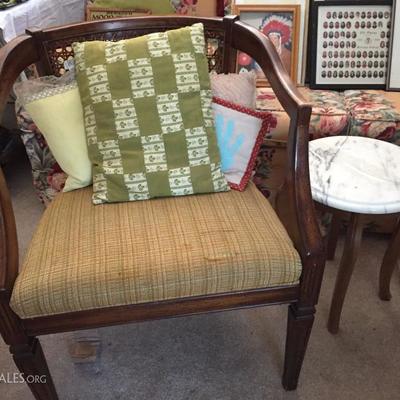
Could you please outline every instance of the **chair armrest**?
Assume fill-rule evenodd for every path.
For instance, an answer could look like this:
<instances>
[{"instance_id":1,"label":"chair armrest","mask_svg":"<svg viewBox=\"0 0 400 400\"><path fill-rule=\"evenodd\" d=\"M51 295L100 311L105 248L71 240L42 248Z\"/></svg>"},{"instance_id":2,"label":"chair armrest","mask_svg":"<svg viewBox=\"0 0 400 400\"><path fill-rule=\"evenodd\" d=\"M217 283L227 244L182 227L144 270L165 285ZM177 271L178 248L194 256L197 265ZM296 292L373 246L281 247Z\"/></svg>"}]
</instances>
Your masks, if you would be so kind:
<instances>
[{"instance_id":1,"label":"chair armrest","mask_svg":"<svg viewBox=\"0 0 400 400\"><path fill-rule=\"evenodd\" d=\"M316 219L310 185L308 156L309 124L312 107L305 101L286 71L274 46L267 37L254 28L235 20L232 27L232 47L245 52L259 64L267 78L275 94L290 118L290 123L287 148L288 154L288 165L284 187L277 200L277 211L280 218L288 232L302 260L303 270L301 281L301 290L300 303L302 307L313 307L318 299L325 261L324 249L322 239ZM284 203L284 207L279 206Z\"/></svg>"},{"instance_id":2,"label":"chair armrest","mask_svg":"<svg viewBox=\"0 0 400 400\"><path fill-rule=\"evenodd\" d=\"M0 115L3 113L5 105L6 104L14 83L22 71L28 66L39 61L39 56L33 38L27 35L23 35L14 39L10 42L0 49Z\"/></svg>"},{"instance_id":3,"label":"chair armrest","mask_svg":"<svg viewBox=\"0 0 400 400\"><path fill-rule=\"evenodd\" d=\"M15 221L10 195L2 171L0 167L0 302L8 302L16 278L18 273L18 245ZM14 83L22 71L28 66L38 61L39 57L32 37L24 35L13 40L0 49L0 116L2 115Z\"/></svg>"},{"instance_id":4,"label":"chair armrest","mask_svg":"<svg viewBox=\"0 0 400 400\"><path fill-rule=\"evenodd\" d=\"M15 219L9 193L2 171L0 167L0 250L0 302L8 302L14 285L15 280L18 274L18 245Z\"/></svg>"}]
</instances>

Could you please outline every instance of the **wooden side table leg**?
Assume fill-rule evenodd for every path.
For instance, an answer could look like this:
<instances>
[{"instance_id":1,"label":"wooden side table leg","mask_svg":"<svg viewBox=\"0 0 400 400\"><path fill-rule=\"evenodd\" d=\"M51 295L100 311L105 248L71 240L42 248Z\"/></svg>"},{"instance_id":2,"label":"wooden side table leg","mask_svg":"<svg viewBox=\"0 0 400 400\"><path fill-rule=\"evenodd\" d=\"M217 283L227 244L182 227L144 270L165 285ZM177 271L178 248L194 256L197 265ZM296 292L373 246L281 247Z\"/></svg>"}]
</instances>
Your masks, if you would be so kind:
<instances>
[{"instance_id":1,"label":"wooden side table leg","mask_svg":"<svg viewBox=\"0 0 400 400\"><path fill-rule=\"evenodd\" d=\"M398 260L400 256L400 219L390 241L387 249L384 256L380 271L379 282L379 297L383 300L389 301L391 298L390 287L390 283L391 277Z\"/></svg>"},{"instance_id":2,"label":"wooden side table leg","mask_svg":"<svg viewBox=\"0 0 400 400\"><path fill-rule=\"evenodd\" d=\"M341 225L341 214L337 212L333 212L332 215L331 224L327 238L326 245L326 250L327 260L332 260L334 259Z\"/></svg>"},{"instance_id":3,"label":"wooden side table leg","mask_svg":"<svg viewBox=\"0 0 400 400\"><path fill-rule=\"evenodd\" d=\"M333 294L328 323L328 329L330 333L335 334L338 332L341 313L344 301L351 277L353 272L357 257L357 255L361 242L363 228L362 217L360 214L351 213L350 224L346 236L346 240L343 253L341 260Z\"/></svg>"}]
</instances>

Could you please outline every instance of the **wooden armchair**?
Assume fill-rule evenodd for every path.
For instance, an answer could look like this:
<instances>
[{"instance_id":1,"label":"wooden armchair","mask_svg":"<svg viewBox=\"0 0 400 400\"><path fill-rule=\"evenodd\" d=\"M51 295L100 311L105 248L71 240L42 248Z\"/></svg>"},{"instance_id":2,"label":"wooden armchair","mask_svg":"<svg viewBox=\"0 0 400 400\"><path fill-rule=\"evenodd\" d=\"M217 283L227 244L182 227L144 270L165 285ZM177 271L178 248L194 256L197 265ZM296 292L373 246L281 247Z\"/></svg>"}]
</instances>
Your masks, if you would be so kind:
<instances>
[{"instance_id":1,"label":"wooden armchair","mask_svg":"<svg viewBox=\"0 0 400 400\"><path fill-rule=\"evenodd\" d=\"M274 47L264 35L233 17L215 18L171 17L148 17L84 23L38 31L30 31L12 41L0 50L0 112L2 112L13 84L25 67L35 63L41 74L59 74L65 60L73 56L71 42L97 39L117 40L202 22L205 26L206 36L210 46L209 65L211 70L225 73L235 71L236 50L244 51L255 59L261 66L279 100L289 115L291 120L288 147L289 160L285 184L278 200L278 219L266 200L252 186L243 193L219 194L196 196L198 203L208 198L211 203L220 196L240 202L253 196L257 205L254 209L264 211L259 217L259 226L270 228L273 236L276 230L282 233L276 244L277 252L286 242L287 248L292 248L301 269L301 277L294 282L277 285L264 285L242 289L235 287L231 290L222 292L218 291L152 301L74 310L30 316L21 316L11 308L10 304L16 281L19 277L19 266L16 228L10 196L3 174L0 170L0 332L21 372L27 375L47 375L46 383L32 382L29 386L36 399L45 400L58 398L37 336L48 334L163 318L272 304L289 304L283 385L286 390L296 389L301 367L313 323L325 263L322 243L314 213L309 182L308 161L308 129L311 107L304 101L284 69ZM63 202L80 196L79 207L68 207L72 214L85 203L86 211L79 214L104 211L105 215L119 205L93 206L89 201L82 203L89 190L82 189L71 193L60 194L45 213L40 230L47 224L64 225L62 220L52 221L55 212L63 209ZM155 204L168 204L169 198L146 202L123 203L125 212L137 212L137 207L149 207ZM269 245L270 237L262 237L258 248ZM41 287L29 297L46 295ZM63 303L66 299L53 293L56 302ZM194 198L186 197L181 204L189 204ZM67 269L73 261L66 257L65 264ZM282 267L293 261L282 258ZM39 239L35 236L31 246L35 247ZM269 214L274 223L266 219L265 214ZM244 223L238 230L249 229ZM203 237L204 242L211 241L209 237ZM251 255L253 243L248 243ZM184 272L190 276L191 271L186 268ZM181 239L187 231L183 227ZM75 224L75 235L80 228ZM131 247L136 249L136 244L131 242ZM203 225L206 231L209 221ZM166 254L157 258L163 260ZM52 279L51 273L45 278Z\"/></svg>"}]
</instances>

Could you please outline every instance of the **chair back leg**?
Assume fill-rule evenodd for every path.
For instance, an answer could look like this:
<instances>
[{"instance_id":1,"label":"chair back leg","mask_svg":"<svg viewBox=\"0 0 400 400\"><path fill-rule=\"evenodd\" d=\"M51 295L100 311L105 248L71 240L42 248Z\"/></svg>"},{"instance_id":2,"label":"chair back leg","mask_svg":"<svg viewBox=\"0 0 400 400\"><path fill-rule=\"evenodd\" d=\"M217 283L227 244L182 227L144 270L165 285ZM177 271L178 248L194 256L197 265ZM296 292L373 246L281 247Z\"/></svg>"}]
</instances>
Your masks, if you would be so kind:
<instances>
[{"instance_id":1,"label":"chair back leg","mask_svg":"<svg viewBox=\"0 0 400 400\"><path fill-rule=\"evenodd\" d=\"M307 346L314 320L315 309L313 307L305 311L301 310L300 311L296 305L290 305L288 312L287 335L286 340L285 359L282 383L283 387L287 390L296 390L301 369Z\"/></svg>"},{"instance_id":2,"label":"chair back leg","mask_svg":"<svg viewBox=\"0 0 400 400\"><path fill-rule=\"evenodd\" d=\"M37 338L27 338L26 343L19 344L10 346L10 351L19 370L23 375L25 380L34 396L36 400L58 400L58 398L53 381L48 368L40 342Z\"/></svg>"}]
</instances>

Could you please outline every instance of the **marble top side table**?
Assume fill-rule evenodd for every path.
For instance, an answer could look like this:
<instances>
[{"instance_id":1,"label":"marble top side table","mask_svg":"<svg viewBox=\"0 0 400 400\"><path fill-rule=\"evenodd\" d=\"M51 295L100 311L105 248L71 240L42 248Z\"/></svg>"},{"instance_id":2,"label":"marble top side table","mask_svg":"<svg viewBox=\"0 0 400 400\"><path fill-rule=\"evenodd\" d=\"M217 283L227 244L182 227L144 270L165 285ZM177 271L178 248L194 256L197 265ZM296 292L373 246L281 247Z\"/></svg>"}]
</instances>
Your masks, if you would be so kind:
<instances>
[{"instance_id":1,"label":"marble top side table","mask_svg":"<svg viewBox=\"0 0 400 400\"><path fill-rule=\"evenodd\" d=\"M361 217L366 214L387 214L400 212L400 147L389 143L374 139L362 137L341 136L322 138L310 142L310 176L313 199L337 212L343 211L350 212L350 222L347 232L346 240L333 294L328 324L328 330L332 333L338 333L341 312L345 297L357 257L357 253L361 242L363 226ZM384 300L390 300L390 279L400 253L400 222L383 259L380 274L380 297Z\"/></svg>"}]
</instances>

